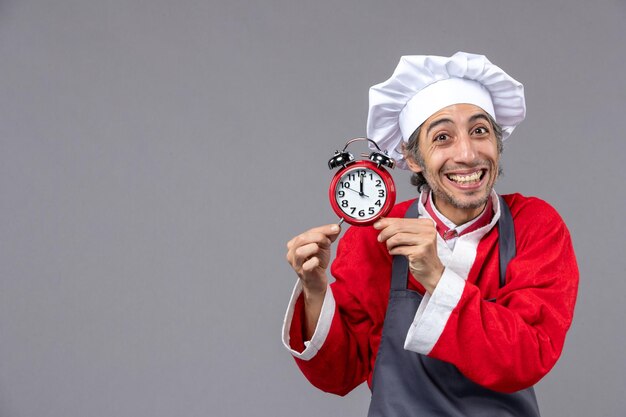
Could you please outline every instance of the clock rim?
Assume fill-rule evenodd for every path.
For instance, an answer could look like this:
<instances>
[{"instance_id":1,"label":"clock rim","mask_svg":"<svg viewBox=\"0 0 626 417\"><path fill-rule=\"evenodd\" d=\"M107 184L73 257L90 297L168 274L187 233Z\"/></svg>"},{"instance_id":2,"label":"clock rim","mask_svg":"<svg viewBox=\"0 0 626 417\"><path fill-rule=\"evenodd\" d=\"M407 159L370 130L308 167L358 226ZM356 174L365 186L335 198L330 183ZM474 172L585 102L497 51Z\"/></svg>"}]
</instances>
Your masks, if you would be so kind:
<instances>
[{"instance_id":1,"label":"clock rim","mask_svg":"<svg viewBox=\"0 0 626 417\"><path fill-rule=\"evenodd\" d=\"M341 219L350 224L356 226L368 226L374 223L381 218L386 216L391 210L395 204L396 194L395 184L391 175L385 168L369 160L363 160L347 164L335 173L329 187L329 199L333 210ZM384 205L378 213L372 217L367 219L361 220L353 218L342 211L335 197L335 189L340 178L347 172L356 168L365 168L370 169L378 174L382 179L387 189L387 198Z\"/></svg>"}]
</instances>

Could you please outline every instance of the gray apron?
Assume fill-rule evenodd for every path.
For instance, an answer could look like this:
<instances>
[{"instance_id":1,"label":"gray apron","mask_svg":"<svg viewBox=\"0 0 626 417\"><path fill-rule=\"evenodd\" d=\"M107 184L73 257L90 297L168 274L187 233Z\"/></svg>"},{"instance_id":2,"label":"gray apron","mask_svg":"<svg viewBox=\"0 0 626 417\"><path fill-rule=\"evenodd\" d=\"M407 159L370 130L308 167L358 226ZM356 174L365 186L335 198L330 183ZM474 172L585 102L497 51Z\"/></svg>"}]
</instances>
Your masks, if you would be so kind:
<instances>
[{"instance_id":1,"label":"gray apron","mask_svg":"<svg viewBox=\"0 0 626 417\"><path fill-rule=\"evenodd\" d=\"M372 386L372 397L368 417L504 417L512 416L539 417L537 401L532 387L512 394L500 393L483 387L466 378L454 365L404 349L404 341L422 298L420 294L407 288L408 261L404 256L393 256L391 287L381 340L375 364ZM499 196L501 211L499 222L500 286L504 286L506 266L515 253L515 239L513 221L508 207L503 199ZM409 208L405 217L410 218L418 217L418 199Z\"/></svg>"}]
</instances>

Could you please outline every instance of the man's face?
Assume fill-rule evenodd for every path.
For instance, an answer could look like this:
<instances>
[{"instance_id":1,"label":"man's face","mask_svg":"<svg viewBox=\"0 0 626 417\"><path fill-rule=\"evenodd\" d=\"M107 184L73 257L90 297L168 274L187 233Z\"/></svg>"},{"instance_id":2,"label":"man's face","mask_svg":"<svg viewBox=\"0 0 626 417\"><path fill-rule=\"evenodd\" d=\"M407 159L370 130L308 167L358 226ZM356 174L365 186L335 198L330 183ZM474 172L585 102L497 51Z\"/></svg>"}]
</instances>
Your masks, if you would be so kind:
<instances>
[{"instance_id":1,"label":"man's face","mask_svg":"<svg viewBox=\"0 0 626 417\"><path fill-rule=\"evenodd\" d=\"M423 160L417 161L410 157L406 159L410 168L413 172L422 172L428 184L433 192L435 203L439 211L451 220L469 220L480 213L488 199L498 175L499 155L496 136L484 110L472 104L456 104L442 109L430 116L422 125L418 144Z\"/></svg>"}]
</instances>

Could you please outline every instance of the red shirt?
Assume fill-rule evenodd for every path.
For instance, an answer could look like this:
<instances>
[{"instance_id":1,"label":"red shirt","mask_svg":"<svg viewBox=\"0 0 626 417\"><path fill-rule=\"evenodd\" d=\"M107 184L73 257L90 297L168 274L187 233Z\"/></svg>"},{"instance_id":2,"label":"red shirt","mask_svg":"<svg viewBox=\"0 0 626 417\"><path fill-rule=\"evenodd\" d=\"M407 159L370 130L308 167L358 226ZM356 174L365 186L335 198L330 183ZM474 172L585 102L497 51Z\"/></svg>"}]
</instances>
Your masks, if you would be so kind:
<instances>
[{"instance_id":1,"label":"red shirt","mask_svg":"<svg viewBox=\"0 0 626 417\"><path fill-rule=\"evenodd\" d=\"M542 200L515 195L504 196L511 211L515 226L517 254L508 265L505 287L499 288L498 228L494 227L480 239L470 271L462 282L462 290L428 356L454 364L466 377L483 386L497 391L512 392L534 385L553 367L561 353L567 331L571 324L578 285L578 271L569 232L557 212ZM296 359L297 364L312 384L325 391L345 395L365 380L370 384L384 320L390 284L391 258L384 245L377 242L378 231L370 227L350 227L340 241L331 271L336 280L331 286L335 306L327 336L317 352L308 360ZM292 320L286 322L290 347L298 352L304 350L302 297L295 304ZM396 205L388 217L403 217L411 201ZM424 294L424 288L407 274L408 287Z\"/></svg>"}]
</instances>

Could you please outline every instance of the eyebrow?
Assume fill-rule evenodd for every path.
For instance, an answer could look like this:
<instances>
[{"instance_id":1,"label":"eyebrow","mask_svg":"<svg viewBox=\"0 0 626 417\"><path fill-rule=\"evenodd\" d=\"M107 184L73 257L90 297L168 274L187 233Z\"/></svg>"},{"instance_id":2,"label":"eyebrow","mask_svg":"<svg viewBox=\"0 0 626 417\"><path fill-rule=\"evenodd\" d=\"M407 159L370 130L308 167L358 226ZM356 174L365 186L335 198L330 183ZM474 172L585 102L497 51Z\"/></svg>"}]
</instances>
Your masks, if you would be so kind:
<instances>
[{"instance_id":1,"label":"eyebrow","mask_svg":"<svg viewBox=\"0 0 626 417\"><path fill-rule=\"evenodd\" d=\"M490 122L488 118L485 114L481 113L479 113L470 117L468 121L470 123L472 123L479 119L482 119L488 122Z\"/></svg>"},{"instance_id":2,"label":"eyebrow","mask_svg":"<svg viewBox=\"0 0 626 417\"><path fill-rule=\"evenodd\" d=\"M430 132L430 131L439 125L447 123L453 123L451 119L447 118L444 118L433 121L427 128L426 134L427 136ZM488 118L485 114L481 113L477 113L470 117L468 120L469 123L472 123L479 119L482 119L488 122L490 122Z\"/></svg>"},{"instance_id":3,"label":"eyebrow","mask_svg":"<svg viewBox=\"0 0 626 417\"><path fill-rule=\"evenodd\" d=\"M434 121L429 125L427 130L426 132L426 136L428 136L431 130L438 126L439 125L447 123L452 123L452 120L448 118L443 118Z\"/></svg>"}]
</instances>

